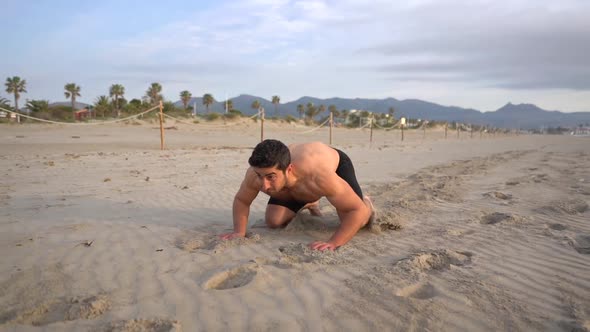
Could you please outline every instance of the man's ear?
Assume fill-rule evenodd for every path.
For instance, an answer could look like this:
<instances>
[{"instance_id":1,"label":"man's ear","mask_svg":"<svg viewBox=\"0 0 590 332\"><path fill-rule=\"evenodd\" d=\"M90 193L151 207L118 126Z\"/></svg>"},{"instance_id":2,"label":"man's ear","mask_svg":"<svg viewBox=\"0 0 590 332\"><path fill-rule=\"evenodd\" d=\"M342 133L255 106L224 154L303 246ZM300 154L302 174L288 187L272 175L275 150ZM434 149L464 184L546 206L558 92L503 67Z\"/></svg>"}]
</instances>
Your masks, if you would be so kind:
<instances>
[{"instance_id":1,"label":"man's ear","mask_svg":"<svg viewBox=\"0 0 590 332\"><path fill-rule=\"evenodd\" d=\"M293 164L291 163L287 166L286 171L287 172L292 172L293 168Z\"/></svg>"}]
</instances>

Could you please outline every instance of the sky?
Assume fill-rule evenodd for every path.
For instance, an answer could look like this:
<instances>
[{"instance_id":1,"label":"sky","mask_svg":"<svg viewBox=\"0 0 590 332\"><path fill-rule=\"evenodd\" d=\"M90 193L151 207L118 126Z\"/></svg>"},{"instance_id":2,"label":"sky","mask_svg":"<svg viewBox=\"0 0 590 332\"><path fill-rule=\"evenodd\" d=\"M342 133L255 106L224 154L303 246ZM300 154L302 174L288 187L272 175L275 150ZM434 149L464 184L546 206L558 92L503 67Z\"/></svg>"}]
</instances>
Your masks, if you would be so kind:
<instances>
[{"instance_id":1,"label":"sky","mask_svg":"<svg viewBox=\"0 0 590 332\"><path fill-rule=\"evenodd\" d=\"M101 95L107 95L111 84L123 84L126 99L141 98L152 82L161 83L165 100L177 101L182 90L189 90L196 98L210 92L217 101L247 93L268 99L275 95L284 103L306 96L318 97L419 99L444 105L493 111L508 103L532 103L544 109L566 112L590 112L590 0L417 0L395 1L328 0L158 1L104 0L96 1L43 0L29 1L0 0L1 20L0 79L17 76L27 81L27 92L21 96L20 104L29 99L45 99L51 102L66 101L63 86L74 82L82 88L79 101L92 103ZM0 97L12 100L12 96L1 89Z\"/></svg>"}]
</instances>

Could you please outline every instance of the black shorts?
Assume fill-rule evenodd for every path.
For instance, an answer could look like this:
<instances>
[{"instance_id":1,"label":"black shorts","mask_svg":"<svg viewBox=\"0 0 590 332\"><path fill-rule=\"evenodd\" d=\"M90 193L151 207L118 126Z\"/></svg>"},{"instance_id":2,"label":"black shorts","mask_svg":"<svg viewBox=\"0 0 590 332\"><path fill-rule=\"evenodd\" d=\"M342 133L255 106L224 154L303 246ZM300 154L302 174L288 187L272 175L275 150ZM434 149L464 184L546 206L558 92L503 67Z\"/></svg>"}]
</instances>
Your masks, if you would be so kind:
<instances>
[{"instance_id":1,"label":"black shorts","mask_svg":"<svg viewBox=\"0 0 590 332\"><path fill-rule=\"evenodd\" d=\"M352 162L348 156L343 152L335 148L339 155L339 162L335 173L348 183L353 190L362 200L363 196L361 188L357 181L355 174L354 168ZM293 200L282 200L270 197L268 204L280 205L288 208L292 211L296 213L304 206L309 202L304 202Z\"/></svg>"}]
</instances>

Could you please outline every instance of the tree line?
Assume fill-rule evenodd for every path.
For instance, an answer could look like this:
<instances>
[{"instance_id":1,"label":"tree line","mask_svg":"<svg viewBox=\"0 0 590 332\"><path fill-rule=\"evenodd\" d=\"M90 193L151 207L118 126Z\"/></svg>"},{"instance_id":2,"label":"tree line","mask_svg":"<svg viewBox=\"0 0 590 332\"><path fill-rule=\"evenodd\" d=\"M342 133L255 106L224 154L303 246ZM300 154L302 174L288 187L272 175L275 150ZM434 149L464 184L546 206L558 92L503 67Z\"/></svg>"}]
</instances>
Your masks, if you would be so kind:
<instances>
[{"instance_id":1,"label":"tree line","mask_svg":"<svg viewBox=\"0 0 590 332\"><path fill-rule=\"evenodd\" d=\"M160 83L155 82L150 84L145 93L140 99L134 98L128 101L125 97L125 87L121 84L112 84L108 90L108 94L98 96L89 107L89 113L94 117L108 117L119 118L123 115L134 115L163 102L164 112L187 116L191 114L189 107L194 94L185 89L178 94L184 108L178 108L170 101L165 101L162 94L162 87ZM76 120L76 101L81 95L82 88L77 83L65 83L64 88L64 95L70 102L72 106L51 106L48 100L27 100L25 106L34 116L46 119ZM383 119L390 116L393 121L394 109L390 108L387 115L383 113L373 114L367 111L362 111L354 114L347 110L338 110L335 105L316 105L310 102L305 105L301 104L297 105L297 111L301 120L308 124L312 124L325 121L331 112L336 121L343 123L345 119L352 119L353 127L356 118L373 116L377 119ZM5 83L6 91L14 97L14 107L11 107L8 99L0 97L0 107L13 110L19 113L19 102L21 95L27 93L27 81L15 76L7 78ZM206 92L202 97L202 103L209 118L216 118L213 114L209 114L209 107L216 101L212 94ZM226 112L233 116L242 115L240 110L236 110L232 99L219 102L225 105ZM280 103L280 96L275 95L270 98L275 110L273 114L265 113L267 117L278 118L278 107ZM261 102L255 99L250 107L257 111L261 110ZM287 116L288 120L297 120L292 117Z\"/></svg>"}]
</instances>

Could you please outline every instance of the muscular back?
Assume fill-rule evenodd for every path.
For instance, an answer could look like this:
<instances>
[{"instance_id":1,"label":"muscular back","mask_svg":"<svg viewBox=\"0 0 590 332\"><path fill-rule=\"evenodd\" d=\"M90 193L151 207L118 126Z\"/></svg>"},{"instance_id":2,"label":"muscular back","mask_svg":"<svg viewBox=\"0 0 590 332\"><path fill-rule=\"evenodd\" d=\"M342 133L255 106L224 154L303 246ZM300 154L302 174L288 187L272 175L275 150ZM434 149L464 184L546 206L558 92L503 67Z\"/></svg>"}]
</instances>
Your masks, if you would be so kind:
<instances>
[{"instance_id":1,"label":"muscular back","mask_svg":"<svg viewBox=\"0 0 590 332\"><path fill-rule=\"evenodd\" d=\"M321 142L311 142L313 143L293 144L288 147L291 152L291 162L293 166L293 172L297 180L297 184L293 187L289 189L294 197L308 196L303 200L316 200L320 197L326 195L323 187L333 179L337 175L335 174L339 161L339 156L337 151L331 147Z\"/></svg>"},{"instance_id":2,"label":"muscular back","mask_svg":"<svg viewBox=\"0 0 590 332\"><path fill-rule=\"evenodd\" d=\"M289 149L291 153L291 162L295 168L295 174L301 178L306 178L310 176L327 175L324 173L334 173L338 167L339 157L337 151L331 147L321 142L311 142L313 143L294 144L290 145Z\"/></svg>"}]
</instances>

